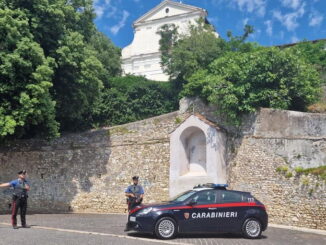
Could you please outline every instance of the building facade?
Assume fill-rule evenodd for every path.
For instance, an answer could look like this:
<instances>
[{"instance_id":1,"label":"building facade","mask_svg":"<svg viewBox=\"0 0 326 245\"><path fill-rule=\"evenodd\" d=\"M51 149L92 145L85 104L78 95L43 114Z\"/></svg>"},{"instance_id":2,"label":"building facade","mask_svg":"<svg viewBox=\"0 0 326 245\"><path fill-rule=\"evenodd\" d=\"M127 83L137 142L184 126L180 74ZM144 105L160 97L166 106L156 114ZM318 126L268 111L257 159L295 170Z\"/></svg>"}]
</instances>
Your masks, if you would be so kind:
<instances>
[{"instance_id":1,"label":"building facade","mask_svg":"<svg viewBox=\"0 0 326 245\"><path fill-rule=\"evenodd\" d=\"M178 33L187 33L189 24L194 23L200 18L206 19L207 15L207 11L201 8L169 0L164 0L157 6L138 19L133 23L134 33L134 38L131 44L126 47L122 50L122 67L124 75L129 74L140 75L152 80L161 81L168 81L168 75L163 73L160 63L161 59L160 60L159 44L160 36L157 31L165 24L175 24L178 28Z\"/></svg>"}]
</instances>

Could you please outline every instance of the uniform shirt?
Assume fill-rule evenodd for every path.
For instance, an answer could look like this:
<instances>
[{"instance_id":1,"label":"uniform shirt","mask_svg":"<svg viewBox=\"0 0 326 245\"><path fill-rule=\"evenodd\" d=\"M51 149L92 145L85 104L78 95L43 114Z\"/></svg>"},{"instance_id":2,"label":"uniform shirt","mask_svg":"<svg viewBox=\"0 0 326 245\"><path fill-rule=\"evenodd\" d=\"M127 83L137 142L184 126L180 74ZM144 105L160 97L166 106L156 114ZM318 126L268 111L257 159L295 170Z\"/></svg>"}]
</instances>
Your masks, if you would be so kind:
<instances>
[{"instance_id":1,"label":"uniform shirt","mask_svg":"<svg viewBox=\"0 0 326 245\"><path fill-rule=\"evenodd\" d=\"M28 185L28 182L25 180L15 179L17 180L14 180L9 183L12 188L13 186L14 190L14 194L18 196L22 195L23 194L27 195L26 184Z\"/></svg>"},{"instance_id":2,"label":"uniform shirt","mask_svg":"<svg viewBox=\"0 0 326 245\"><path fill-rule=\"evenodd\" d=\"M140 185L134 185L135 184L128 186L128 187L125 192L126 193L132 193L136 195L137 196L141 196L139 195L144 194L144 191L142 186Z\"/></svg>"}]
</instances>

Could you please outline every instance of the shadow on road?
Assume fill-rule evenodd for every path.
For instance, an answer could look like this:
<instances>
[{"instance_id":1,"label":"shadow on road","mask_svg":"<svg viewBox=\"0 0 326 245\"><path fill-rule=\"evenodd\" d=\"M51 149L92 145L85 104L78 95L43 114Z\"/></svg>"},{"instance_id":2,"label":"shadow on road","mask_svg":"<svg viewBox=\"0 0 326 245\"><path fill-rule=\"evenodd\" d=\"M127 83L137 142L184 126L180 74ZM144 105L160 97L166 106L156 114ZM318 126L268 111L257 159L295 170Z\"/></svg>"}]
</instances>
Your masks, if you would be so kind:
<instances>
[{"instance_id":1,"label":"shadow on road","mask_svg":"<svg viewBox=\"0 0 326 245\"><path fill-rule=\"evenodd\" d=\"M176 239L189 238L195 238L199 239L200 238L204 239L211 238L235 239L239 239L250 240L245 238L240 234L229 234L221 233L219 234L181 234L176 237ZM129 233L126 235L133 237L137 237L153 239L157 239L155 235L154 235L142 233L131 232L133 233ZM262 235L261 238L255 240L261 240L266 239L269 237Z\"/></svg>"}]
</instances>

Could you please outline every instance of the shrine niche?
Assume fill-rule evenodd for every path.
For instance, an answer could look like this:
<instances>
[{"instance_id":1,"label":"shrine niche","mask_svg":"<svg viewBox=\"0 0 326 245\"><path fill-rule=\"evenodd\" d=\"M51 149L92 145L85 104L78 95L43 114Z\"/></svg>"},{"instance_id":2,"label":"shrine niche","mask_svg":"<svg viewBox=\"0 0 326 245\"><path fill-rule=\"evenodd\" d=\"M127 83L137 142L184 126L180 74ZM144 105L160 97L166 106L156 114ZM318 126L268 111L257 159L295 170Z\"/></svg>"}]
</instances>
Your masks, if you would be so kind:
<instances>
[{"instance_id":1,"label":"shrine niche","mask_svg":"<svg viewBox=\"0 0 326 245\"><path fill-rule=\"evenodd\" d=\"M192 115L175 129L170 135L170 196L176 195L182 192L193 188L194 185L206 183L226 183L225 145L226 140L225 133L216 125L200 115Z\"/></svg>"}]
</instances>

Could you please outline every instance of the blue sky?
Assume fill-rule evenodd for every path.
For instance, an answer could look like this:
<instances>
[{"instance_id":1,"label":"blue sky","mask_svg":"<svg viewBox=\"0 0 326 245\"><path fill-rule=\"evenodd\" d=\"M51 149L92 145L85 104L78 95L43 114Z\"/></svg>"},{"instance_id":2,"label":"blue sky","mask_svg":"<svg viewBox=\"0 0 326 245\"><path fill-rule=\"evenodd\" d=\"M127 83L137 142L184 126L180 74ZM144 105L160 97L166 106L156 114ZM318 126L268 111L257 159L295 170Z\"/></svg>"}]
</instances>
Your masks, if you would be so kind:
<instances>
[{"instance_id":1,"label":"blue sky","mask_svg":"<svg viewBox=\"0 0 326 245\"><path fill-rule=\"evenodd\" d=\"M311 40L326 38L326 0L182 0L183 3L200 7L208 10L208 19L215 27L217 31L222 37L226 38L226 33L229 29L236 35L241 35L244 25L247 24L254 26L256 32L247 40L256 42L266 46L290 43L299 41L304 39ZM160 3L163 0L94 0L94 8L97 15L95 22L99 30L106 34L117 46L124 47L132 42L133 36L132 22Z\"/></svg>"}]
</instances>

